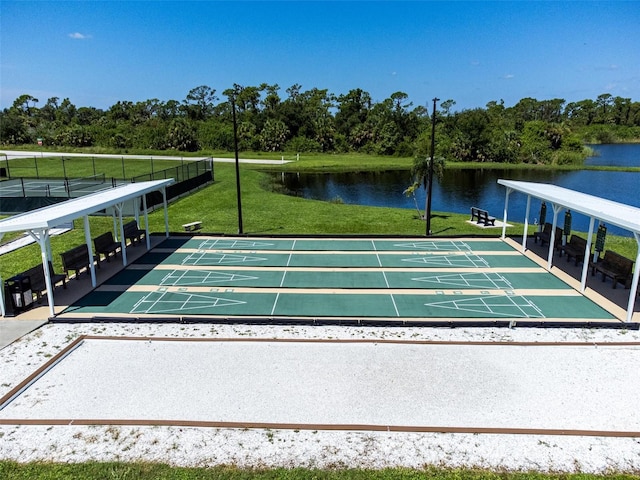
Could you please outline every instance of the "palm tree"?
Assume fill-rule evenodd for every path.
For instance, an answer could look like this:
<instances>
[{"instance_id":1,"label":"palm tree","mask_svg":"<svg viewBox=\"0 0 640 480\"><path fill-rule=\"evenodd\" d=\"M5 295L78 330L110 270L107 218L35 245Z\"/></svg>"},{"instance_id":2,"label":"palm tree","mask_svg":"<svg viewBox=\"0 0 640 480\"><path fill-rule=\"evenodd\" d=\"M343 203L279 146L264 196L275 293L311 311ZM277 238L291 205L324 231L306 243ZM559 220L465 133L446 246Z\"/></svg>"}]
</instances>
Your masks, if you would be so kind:
<instances>
[{"instance_id":1,"label":"palm tree","mask_svg":"<svg viewBox=\"0 0 640 480\"><path fill-rule=\"evenodd\" d=\"M420 154L415 157L413 166L411 172L412 177L414 181L413 184L406 188L403 193L408 197L412 196L420 218L426 220L427 202L427 195L425 195L425 214L423 215L419 209L415 195L415 191L422 186L427 191L429 183L429 168L430 160L429 156ZM435 157L433 170L435 178L441 179L443 176L445 165L444 157Z\"/></svg>"}]
</instances>

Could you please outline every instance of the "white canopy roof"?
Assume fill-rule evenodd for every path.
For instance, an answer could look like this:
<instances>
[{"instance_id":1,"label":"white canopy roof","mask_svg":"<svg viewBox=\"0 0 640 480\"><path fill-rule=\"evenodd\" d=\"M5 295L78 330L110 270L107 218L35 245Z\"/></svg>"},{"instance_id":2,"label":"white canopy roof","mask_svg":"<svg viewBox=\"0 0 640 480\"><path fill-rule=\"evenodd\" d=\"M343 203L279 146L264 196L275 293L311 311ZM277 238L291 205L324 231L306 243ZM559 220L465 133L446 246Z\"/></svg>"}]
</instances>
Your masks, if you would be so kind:
<instances>
[{"instance_id":1,"label":"white canopy roof","mask_svg":"<svg viewBox=\"0 0 640 480\"><path fill-rule=\"evenodd\" d=\"M9 232L39 229L49 229L118 204L141 196L150 192L159 190L173 183L174 179L167 179L153 181L127 184L119 187L101 191L34 210L0 220L0 235Z\"/></svg>"},{"instance_id":2,"label":"white canopy roof","mask_svg":"<svg viewBox=\"0 0 640 480\"><path fill-rule=\"evenodd\" d=\"M614 225L632 232L638 247L627 310L627 321L630 322L633 316L634 305L640 277L640 208L550 184L518 181L499 179L498 183L507 187L507 198L505 202L504 223L502 236L504 239L507 220L507 212L508 196L511 191L517 191L550 203L554 206L554 227L558 210L562 208L585 215L591 218L585 251L585 259L588 259L591 253L591 239L594 219ZM551 269L552 263L555 228L552 229L552 235L549 243L548 264L548 269ZM589 262L584 260L581 281L581 291L585 290ZM528 220L525 216L525 226L523 238L523 250L526 249L526 237ZM529 200L527 206L527 215L529 206Z\"/></svg>"},{"instance_id":3,"label":"white canopy roof","mask_svg":"<svg viewBox=\"0 0 640 480\"><path fill-rule=\"evenodd\" d=\"M175 182L173 178L147 182L133 183L65 201L4 219L0 221L0 239L6 232L27 231L40 244L43 266L51 259L51 252L49 240L49 229L82 217L85 219L85 239L90 259L93 255L88 215L114 206L117 208L125 202L143 197L147 249L150 249L146 204L144 200L144 195L153 191L163 190L163 199L165 214L165 227L168 237L168 220L166 202L165 187ZM44 271L48 302L51 316L55 316L53 296L53 289L50 270L43 267ZM120 236L123 264L126 265L126 243L123 235L122 212L120 207ZM89 265L91 276L92 286L96 286L95 264L91 261ZM0 312L5 315L5 307L2 288L0 291Z\"/></svg>"},{"instance_id":4,"label":"white canopy roof","mask_svg":"<svg viewBox=\"0 0 640 480\"><path fill-rule=\"evenodd\" d=\"M581 213L589 217L593 217L608 223L636 233L640 233L640 208L624 204L550 184L499 179L498 183L512 189L542 200L563 206L572 211Z\"/></svg>"}]
</instances>

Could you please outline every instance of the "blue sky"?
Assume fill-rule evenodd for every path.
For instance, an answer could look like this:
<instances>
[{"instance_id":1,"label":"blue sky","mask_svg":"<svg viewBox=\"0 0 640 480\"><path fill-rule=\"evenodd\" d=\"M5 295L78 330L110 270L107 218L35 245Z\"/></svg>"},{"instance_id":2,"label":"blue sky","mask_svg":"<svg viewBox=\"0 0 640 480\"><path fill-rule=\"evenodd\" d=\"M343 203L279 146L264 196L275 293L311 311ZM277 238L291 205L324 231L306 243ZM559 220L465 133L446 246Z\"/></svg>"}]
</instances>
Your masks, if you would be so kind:
<instances>
[{"instance_id":1,"label":"blue sky","mask_svg":"<svg viewBox=\"0 0 640 480\"><path fill-rule=\"evenodd\" d=\"M216 90L218 95L233 85L279 84L283 99L289 86L298 83L305 90L317 87L339 95L357 87L367 91L378 102L398 91L406 92L414 105L430 105L432 97L456 100L455 110L485 106L490 101L503 99L508 107L522 98L580 100L606 93L640 101L640 1L595 2L591 1L443 2L287 1L283 2L147 1L0 1L0 108L9 107L20 94L32 94L42 107L50 97L68 98L77 106L91 106L105 109L122 99L134 102L151 99L183 101L190 89L204 84Z\"/></svg>"}]
</instances>

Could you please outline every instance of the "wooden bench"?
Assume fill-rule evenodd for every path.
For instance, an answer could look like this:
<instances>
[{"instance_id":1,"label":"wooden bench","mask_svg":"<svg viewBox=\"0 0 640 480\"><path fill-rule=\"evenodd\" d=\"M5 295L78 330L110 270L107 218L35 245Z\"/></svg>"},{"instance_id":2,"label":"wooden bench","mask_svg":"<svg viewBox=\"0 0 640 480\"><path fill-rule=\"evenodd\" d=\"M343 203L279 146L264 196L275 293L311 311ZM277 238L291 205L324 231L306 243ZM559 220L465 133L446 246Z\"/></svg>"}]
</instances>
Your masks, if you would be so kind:
<instances>
[{"instance_id":1,"label":"wooden bench","mask_svg":"<svg viewBox=\"0 0 640 480\"><path fill-rule=\"evenodd\" d=\"M534 243L537 243L539 239L543 247L545 243L549 243L551 238L552 224L547 222L545 223L542 231L534 233ZM563 232L563 229L557 226L555 231L554 248L558 249L562 246L561 244Z\"/></svg>"},{"instance_id":2,"label":"wooden bench","mask_svg":"<svg viewBox=\"0 0 640 480\"><path fill-rule=\"evenodd\" d=\"M483 224L486 226L494 226L496 218L489 215L488 211L475 207L471 207L471 217L470 221L474 221L474 219L477 219L476 224Z\"/></svg>"},{"instance_id":3,"label":"wooden bench","mask_svg":"<svg viewBox=\"0 0 640 480\"><path fill-rule=\"evenodd\" d=\"M184 224L182 225L185 231L187 232L199 230L202 228L202 222L200 221L195 221L190 223Z\"/></svg>"},{"instance_id":4,"label":"wooden bench","mask_svg":"<svg viewBox=\"0 0 640 480\"><path fill-rule=\"evenodd\" d=\"M94 243L96 256L99 264L100 260L100 255L104 255L107 262L109 262L109 258L112 253L115 257L117 254L117 250L121 248L121 244L115 241L111 232L106 232L93 239Z\"/></svg>"},{"instance_id":5,"label":"wooden bench","mask_svg":"<svg viewBox=\"0 0 640 480\"><path fill-rule=\"evenodd\" d=\"M617 283L619 282L624 284L625 288L630 288L631 280L631 275L633 268L633 261L613 251L607 250L602 260L595 263L591 262L592 272L592 277L597 272L601 272L603 283L609 276L613 281L613 288L616 288Z\"/></svg>"},{"instance_id":6,"label":"wooden bench","mask_svg":"<svg viewBox=\"0 0 640 480\"><path fill-rule=\"evenodd\" d=\"M70 277L69 271L74 271L77 279L82 269L90 270L89 269L90 262L87 244L83 244L73 248L65 252L61 253L61 256L63 268L67 276Z\"/></svg>"},{"instance_id":7,"label":"wooden bench","mask_svg":"<svg viewBox=\"0 0 640 480\"><path fill-rule=\"evenodd\" d=\"M19 274L12 278L25 277L29 277L32 293L36 294L37 302L41 302L42 295L46 290L46 285L44 269L42 264L39 264ZM53 289L58 283L62 282L63 288L66 289L66 275L55 273L51 262L48 262L49 271Z\"/></svg>"},{"instance_id":8,"label":"wooden bench","mask_svg":"<svg viewBox=\"0 0 640 480\"><path fill-rule=\"evenodd\" d=\"M146 235L146 231L139 228L136 221L134 220L123 225L123 228L125 239L130 241L131 245L133 245L139 241L141 242L144 235Z\"/></svg>"},{"instance_id":9,"label":"wooden bench","mask_svg":"<svg viewBox=\"0 0 640 480\"><path fill-rule=\"evenodd\" d=\"M572 235L569 241L566 245L562 246L560 252L560 257L564 252L567 256L567 263L571 258L575 258L575 265L577 266L579 262L584 261L586 249L587 241L583 238L576 235Z\"/></svg>"}]
</instances>

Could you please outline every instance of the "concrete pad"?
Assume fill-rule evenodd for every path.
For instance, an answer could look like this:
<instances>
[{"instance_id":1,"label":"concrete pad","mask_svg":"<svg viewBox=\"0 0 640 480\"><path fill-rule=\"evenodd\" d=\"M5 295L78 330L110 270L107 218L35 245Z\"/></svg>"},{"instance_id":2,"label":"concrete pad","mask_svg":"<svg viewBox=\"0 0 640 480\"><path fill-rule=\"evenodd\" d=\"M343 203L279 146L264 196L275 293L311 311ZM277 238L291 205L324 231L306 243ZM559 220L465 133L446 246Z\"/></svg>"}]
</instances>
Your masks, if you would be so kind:
<instances>
[{"instance_id":1,"label":"concrete pad","mask_svg":"<svg viewBox=\"0 0 640 480\"><path fill-rule=\"evenodd\" d=\"M47 320L20 320L0 319L0 350L14 341L47 323Z\"/></svg>"}]
</instances>

